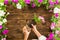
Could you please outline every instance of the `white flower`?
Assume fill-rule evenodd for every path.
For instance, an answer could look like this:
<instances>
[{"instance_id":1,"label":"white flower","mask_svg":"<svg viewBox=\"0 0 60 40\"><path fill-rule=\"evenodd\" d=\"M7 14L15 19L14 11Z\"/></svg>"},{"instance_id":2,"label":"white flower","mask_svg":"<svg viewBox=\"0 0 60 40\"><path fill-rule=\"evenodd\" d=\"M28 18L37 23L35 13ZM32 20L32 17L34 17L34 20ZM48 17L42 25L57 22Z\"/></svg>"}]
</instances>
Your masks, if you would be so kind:
<instances>
[{"instance_id":1,"label":"white flower","mask_svg":"<svg viewBox=\"0 0 60 40\"><path fill-rule=\"evenodd\" d=\"M6 23L7 21L7 19L3 19L3 23Z\"/></svg>"},{"instance_id":2,"label":"white flower","mask_svg":"<svg viewBox=\"0 0 60 40\"><path fill-rule=\"evenodd\" d=\"M22 7L19 3L17 4L16 5L17 9L22 9Z\"/></svg>"},{"instance_id":3,"label":"white flower","mask_svg":"<svg viewBox=\"0 0 60 40\"><path fill-rule=\"evenodd\" d=\"M56 7L54 9L54 13L60 13L60 9Z\"/></svg>"},{"instance_id":4,"label":"white flower","mask_svg":"<svg viewBox=\"0 0 60 40\"><path fill-rule=\"evenodd\" d=\"M59 31L57 30L54 32L57 34L59 34Z\"/></svg>"},{"instance_id":5,"label":"white flower","mask_svg":"<svg viewBox=\"0 0 60 40\"><path fill-rule=\"evenodd\" d=\"M0 10L0 16L4 16L5 14L6 13L2 10Z\"/></svg>"},{"instance_id":6,"label":"white flower","mask_svg":"<svg viewBox=\"0 0 60 40\"><path fill-rule=\"evenodd\" d=\"M4 4L5 3L1 2L0 5L3 6Z\"/></svg>"},{"instance_id":7,"label":"white flower","mask_svg":"<svg viewBox=\"0 0 60 40\"><path fill-rule=\"evenodd\" d=\"M1 40L6 40L6 38L2 38Z\"/></svg>"},{"instance_id":8,"label":"white flower","mask_svg":"<svg viewBox=\"0 0 60 40\"><path fill-rule=\"evenodd\" d=\"M0 25L2 25L4 23L0 21Z\"/></svg>"},{"instance_id":9,"label":"white flower","mask_svg":"<svg viewBox=\"0 0 60 40\"><path fill-rule=\"evenodd\" d=\"M7 12L7 16L8 15L11 13Z\"/></svg>"}]
</instances>

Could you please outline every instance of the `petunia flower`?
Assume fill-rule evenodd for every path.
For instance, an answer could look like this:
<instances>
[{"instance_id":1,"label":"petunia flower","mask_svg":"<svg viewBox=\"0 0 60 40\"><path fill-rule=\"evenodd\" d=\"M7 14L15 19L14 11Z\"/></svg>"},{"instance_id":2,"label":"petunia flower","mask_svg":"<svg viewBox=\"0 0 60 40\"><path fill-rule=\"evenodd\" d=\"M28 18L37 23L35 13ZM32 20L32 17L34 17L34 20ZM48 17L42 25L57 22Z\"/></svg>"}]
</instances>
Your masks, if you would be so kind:
<instances>
[{"instance_id":1,"label":"petunia flower","mask_svg":"<svg viewBox=\"0 0 60 40\"><path fill-rule=\"evenodd\" d=\"M17 9L22 9L22 7L19 3L17 4L16 5Z\"/></svg>"},{"instance_id":2,"label":"petunia flower","mask_svg":"<svg viewBox=\"0 0 60 40\"><path fill-rule=\"evenodd\" d=\"M1 40L6 40L6 38L2 38Z\"/></svg>"},{"instance_id":3,"label":"petunia flower","mask_svg":"<svg viewBox=\"0 0 60 40\"><path fill-rule=\"evenodd\" d=\"M36 6L33 2L32 7L32 8L36 8L34 7Z\"/></svg>"},{"instance_id":4,"label":"petunia flower","mask_svg":"<svg viewBox=\"0 0 60 40\"><path fill-rule=\"evenodd\" d=\"M4 0L4 4L7 5L8 4L8 0Z\"/></svg>"},{"instance_id":5,"label":"petunia flower","mask_svg":"<svg viewBox=\"0 0 60 40\"><path fill-rule=\"evenodd\" d=\"M56 0L55 4L59 4L59 0Z\"/></svg>"},{"instance_id":6,"label":"petunia flower","mask_svg":"<svg viewBox=\"0 0 60 40\"><path fill-rule=\"evenodd\" d=\"M18 0L11 0L13 1L11 2L18 3Z\"/></svg>"},{"instance_id":7,"label":"petunia flower","mask_svg":"<svg viewBox=\"0 0 60 40\"><path fill-rule=\"evenodd\" d=\"M0 10L0 16L4 16L5 14L4 10Z\"/></svg>"},{"instance_id":8,"label":"petunia flower","mask_svg":"<svg viewBox=\"0 0 60 40\"><path fill-rule=\"evenodd\" d=\"M1 33L5 35L8 33L8 30L5 30Z\"/></svg>"},{"instance_id":9,"label":"petunia flower","mask_svg":"<svg viewBox=\"0 0 60 40\"><path fill-rule=\"evenodd\" d=\"M42 0L38 0L39 3L42 3L44 1Z\"/></svg>"},{"instance_id":10,"label":"petunia flower","mask_svg":"<svg viewBox=\"0 0 60 40\"><path fill-rule=\"evenodd\" d=\"M7 19L3 19L3 23L6 23L7 21Z\"/></svg>"},{"instance_id":11,"label":"petunia flower","mask_svg":"<svg viewBox=\"0 0 60 40\"><path fill-rule=\"evenodd\" d=\"M49 37L45 40L54 40L54 34L51 32L49 35Z\"/></svg>"},{"instance_id":12,"label":"petunia flower","mask_svg":"<svg viewBox=\"0 0 60 40\"><path fill-rule=\"evenodd\" d=\"M39 20L40 18L44 24L45 22L45 20L43 16L39 16Z\"/></svg>"},{"instance_id":13,"label":"petunia flower","mask_svg":"<svg viewBox=\"0 0 60 40\"><path fill-rule=\"evenodd\" d=\"M51 0L49 0L49 4L52 5L54 5L54 2Z\"/></svg>"},{"instance_id":14,"label":"petunia flower","mask_svg":"<svg viewBox=\"0 0 60 40\"><path fill-rule=\"evenodd\" d=\"M56 7L54 9L54 13L60 13L60 9Z\"/></svg>"},{"instance_id":15,"label":"petunia flower","mask_svg":"<svg viewBox=\"0 0 60 40\"><path fill-rule=\"evenodd\" d=\"M27 4L30 4L30 0L25 0L26 5Z\"/></svg>"},{"instance_id":16,"label":"petunia flower","mask_svg":"<svg viewBox=\"0 0 60 40\"><path fill-rule=\"evenodd\" d=\"M56 24L54 23L55 22L51 23L51 27L50 25L51 29L54 29Z\"/></svg>"},{"instance_id":17,"label":"petunia flower","mask_svg":"<svg viewBox=\"0 0 60 40\"><path fill-rule=\"evenodd\" d=\"M56 30L55 33L58 34L59 34L60 31L58 30Z\"/></svg>"},{"instance_id":18,"label":"petunia flower","mask_svg":"<svg viewBox=\"0 0 60 40\"><path fill-rule=\"evenodd\" d=\"M0 25L0 29L2 29L2 25Z\"/></svg>"},{"instance_id":19,"label":"petunia flower","mask_svg":"<svg viewBox=\"0 0 60 40\"><path fill-rule=\"evenodd\" d=\"M59 16L58 12L57 14L56 12L54 16L56 17L54 18L56 18L60 17Z\"/></svg>"},{"instance_id":20,"label":"petunia flower","mask_svg":"<svg viewBox=\"0 0 60 40\"><path fill-rule=\"evenodd\" d=\"M49 5L48 9L49 8L54 8L54 5Z\"/></svg>"}]
</instances>

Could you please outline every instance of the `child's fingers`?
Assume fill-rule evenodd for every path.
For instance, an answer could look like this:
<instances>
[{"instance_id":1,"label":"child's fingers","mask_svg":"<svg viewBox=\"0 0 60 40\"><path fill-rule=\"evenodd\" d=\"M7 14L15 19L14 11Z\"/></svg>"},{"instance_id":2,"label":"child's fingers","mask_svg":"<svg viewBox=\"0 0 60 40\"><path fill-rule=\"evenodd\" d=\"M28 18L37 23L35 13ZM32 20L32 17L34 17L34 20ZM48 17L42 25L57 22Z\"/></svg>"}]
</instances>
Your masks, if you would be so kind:
<instances>
[{"instance_id":1,"label":"child's fingers","mask_svg":"<svg viewBox=\"0 0 60 40\"><path fill-rule=\"evenodd\" d=\"M35 26L33 24L30 25Z\"/></svg>"}]
</instances>

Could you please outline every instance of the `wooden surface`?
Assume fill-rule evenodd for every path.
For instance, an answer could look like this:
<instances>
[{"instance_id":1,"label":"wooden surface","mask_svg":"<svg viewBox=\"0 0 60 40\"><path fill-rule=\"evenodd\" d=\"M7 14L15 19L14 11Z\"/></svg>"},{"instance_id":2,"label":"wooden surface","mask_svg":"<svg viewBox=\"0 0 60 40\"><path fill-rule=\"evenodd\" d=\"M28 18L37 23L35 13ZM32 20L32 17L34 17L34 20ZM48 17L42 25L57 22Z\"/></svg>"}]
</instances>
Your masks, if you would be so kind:
<instances>
[{"instance_id":1,"label":"wooden surface","mask_svg":"<svg viewBox=\"0 0 60 40\"><path fill-rule=\"evenodd\" d=\"M7 40L23 40L24 36L23 37L22 29L27 23L27 21L30 21L34 16L35 13L37 16L44 16L45 18L46 23L45 24L41 23L37 24L37 28L40 33L46 36L48 36L49 32L50 32L50 28L49 28L51 21L50 21L52 14L53 13L49 13L48 10L44 9L44 7L36 8L32 9L30 8L29 10L28 6L26 9L26 7L21 10L19 10L15 8L11 5L8 5L7 7L7 11L11 13L10 14L7 18L8 21L6 26L8 27L9 31L8 35ZM31 35L30 33L29 39L37 39L36 35L32 32L31 31Z\"/></svg>"}]
</instances>

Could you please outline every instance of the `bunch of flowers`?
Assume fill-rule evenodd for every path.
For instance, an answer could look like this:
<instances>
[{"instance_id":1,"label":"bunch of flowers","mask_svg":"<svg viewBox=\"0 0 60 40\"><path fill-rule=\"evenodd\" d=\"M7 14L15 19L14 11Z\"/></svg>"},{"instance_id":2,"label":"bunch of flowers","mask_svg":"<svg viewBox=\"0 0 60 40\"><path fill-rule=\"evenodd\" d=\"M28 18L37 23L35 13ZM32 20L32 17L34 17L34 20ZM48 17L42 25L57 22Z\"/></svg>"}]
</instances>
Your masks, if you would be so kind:
<instances>
[{"instance_id":1,"label":"bunch of flowers","mask_svg":"<svg viewBox=\"0 0 60 40\"><path fill-rule=\"evenodd\" d=\"M6 13L6 6L4 5L4 1L2 1L4 0L0 1L0 40L6 40L7 35L8 31L7 27L6 29L6 25L7 19L6 18L9 13Z\"/></svg>"},{"instance_id":2,"label":"bunch of flowers","mask_svg":"<svg viewBox=\"0 0 60 40\"><path fill-rule=\"evenodd\" d=\"M57 36L60 35L60 28L55 26L57 25L55 24L58 24L58 20L60 20L60 8L56 7L55 7L53 11L54 11L54 16L52 16L51 22L52 20L51 27L50 25L53 35L55 36L53 36L56 40L60 40L60 38Z\"/></svg>"}]
</instances>

